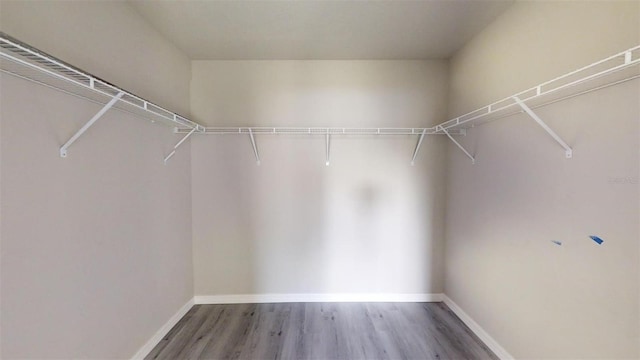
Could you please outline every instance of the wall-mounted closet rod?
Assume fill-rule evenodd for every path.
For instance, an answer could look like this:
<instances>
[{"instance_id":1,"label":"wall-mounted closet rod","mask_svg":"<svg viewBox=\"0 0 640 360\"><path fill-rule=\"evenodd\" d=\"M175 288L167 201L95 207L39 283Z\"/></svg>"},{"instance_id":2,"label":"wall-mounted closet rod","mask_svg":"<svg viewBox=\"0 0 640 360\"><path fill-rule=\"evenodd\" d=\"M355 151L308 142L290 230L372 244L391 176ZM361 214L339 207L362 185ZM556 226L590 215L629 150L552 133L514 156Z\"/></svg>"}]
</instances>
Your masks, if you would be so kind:
<instances>
[{"instance_id":1,"label":"wall-mounted closet rod","mask_svg":"<svg viewBox=\"0 0 640 360\"><path fill-rule=\"evenodd\" d=\"M640 64L640 46L636 46L613 55L601 60L565 74L518 93L492 103L488 105L437 125L448 130L499 112L518 105L513 98L518 97L524 102L550 95L563 90L569 89L590 81L613 74L623 70ZM548 86L570 78L581 73L587 72L588 70L592 70L596 72L548 89L544 89ZM603 65L608 65L608 67L600 68ZM606 64L609 62L613 64Z\"/></svg>"}]
</instances>

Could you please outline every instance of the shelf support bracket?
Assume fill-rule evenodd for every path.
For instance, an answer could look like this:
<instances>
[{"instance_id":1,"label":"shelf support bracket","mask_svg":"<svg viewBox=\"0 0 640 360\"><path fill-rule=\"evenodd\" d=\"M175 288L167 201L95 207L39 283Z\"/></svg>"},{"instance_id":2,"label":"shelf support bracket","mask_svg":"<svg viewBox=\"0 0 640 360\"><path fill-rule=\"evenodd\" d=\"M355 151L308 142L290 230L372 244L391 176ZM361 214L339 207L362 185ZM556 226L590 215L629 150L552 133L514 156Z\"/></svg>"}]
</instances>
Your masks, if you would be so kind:
<instances>
[{"instance_id":1,"label":"shelf support bracket","mask_svg":"<svg viewBox=\"0 0 640 360\"><path fill-rule=\"evenodd\" d=\"M435 129L438 130L438 128L445 133L454 144L463 151L466 156L471 159L473 165L474 163L475 165L475 159L459 142L454 139L451 135L443 126L439 125Z\"/></svg>"},{"instance_id":2,"label":"shelf support bracket","mask_svg":"<svg viewBox=\"0 0 640 360\"><path fill-rule=\"evenodd\" d=\"M108 103L104 105L102 109L96 113L93 117L72 136L59 150L60 156L64 158L67 157L67 151L70 146L99 119L125 94L121 91L111 99Z\"/></svg>"},{"instance_id":3,"label":"shelf support bracket","mask_svg":"<svg viewBox=\"0 0 640 360\"><path fill-rule=\"evenodd\" d=\"M419 138L415 148L411 162L411 166L414 166L415 164L415 160L419 151L420 147L426 133L426 127L422 132Z\"/></svg>"},{"instance_id":4,"label":"shelf support bracket","mask_svg":"<svg viewBox=\"0 0 640 360\"><path fill-rule=\"evenodd\" d=\"M256 164L259 165L261 164L256 144L253 133L251 128L247 129L249 130L250 139L252 144L253 149L256 160Z\"/></svg>"},{"instance_id":5,"label":"shelf support bracket","mask_svg":"<svg viewBox=\"0 0 640 360\"><path fill-rule=\"evenodd\" d=\"M514 97L515 102L533 119L557 142L565 149L565 154L566 158L572 158L572 150L570 146L561 138L535 113L520 99L518 97Z\"/></svg>"},{"instance_id":6,"label":"shelf support bracket","mask_svg":"<svg viewBox=\"0 0 640 360\"><path fill-rule=\"evenodd\" d=\"M193 127L191 131L184 136L173 148L173 149L164 159L164 164L166 165L169 159L175 155L176 151L180 145L190 137L197 129L197 127Z\"/></svg>"},{"instance_id":7,"label":"shelf support bracket","mask_svg":"<svg viewBox=\"0 0 640 360\"><path fill-rule=\"evenodd\" d=\"M330 165L330 134L327 133L326 136L326 160L325 165L328 166Z\"/></svg>"}]
</instances>

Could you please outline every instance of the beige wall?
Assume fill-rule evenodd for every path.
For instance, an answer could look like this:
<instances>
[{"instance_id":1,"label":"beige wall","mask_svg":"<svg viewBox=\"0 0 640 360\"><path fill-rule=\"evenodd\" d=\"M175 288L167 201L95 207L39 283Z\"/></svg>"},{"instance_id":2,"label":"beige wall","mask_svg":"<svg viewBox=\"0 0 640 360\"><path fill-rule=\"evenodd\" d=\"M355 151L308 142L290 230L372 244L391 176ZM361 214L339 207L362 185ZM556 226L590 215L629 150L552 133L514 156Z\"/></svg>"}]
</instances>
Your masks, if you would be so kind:
<instances>
[{"instance_id":1,"label":"beige wall","mask_svg":"<svg viewBox=\"0 0 640 360\"><path fill-rule=\"evenodd\" d=\"M408 166L416 137L333 139L331 167L325 167L323 138L257 136L263 165L256 167L247 137L195 137L191 153L187 143L166 167L160 160L177 139L168 129L111 111L74 145L67 160L58 158L57 148L98 109L96 105L4 75L0 79L1 341L1 357L129 358L191 295L270 293L446 293L517 358L632 358L640 356L638 205L640 87L638 80L537 110L576 150L571 160L529 119L521 115L472 129L463 141L479 159L473 167L457 149L449 145L445 180L447 139L427 137L415 167ZM638 2L519 2L451 59L449 91L446 61L324 61L194 62L192 74L188 59L154 32L125 2L1 2L1 30L144 97L187 115L191 107L195 120L218 126L427 126L445 120L448 90L450 115L460 114L640 42ZM600 247L587 238L594 233L606 241Z\"/></svg>"},{"instance_id":2,"label":"beige wall","mask_svg":"<svg viewBox=\"0 0 640 360\"><path fill-rule=\"evenodd\" d=\"M2 0L0 4L0 11L3 15L0 22L0 29L6 33L135 94L185 116L189 116L189 93L190 59L154 29L125 1L59 0L12 1Z\"/></svg>"},{"instance_id":3,"label":"beige wall","mask_svg":"<svg viewBox=\"0 0 640 360\"><path fill-rule=\"evenodd\" d=\"M451 58L451 80L449 98L450 116L456 116L486 105L490 103L621 51L638 44L640 29L638 22L638 1L518 1L508 10Z\"/></svg>"},{"instance_id":4,"label":"beige wall","mask_svg":"<svg viewBox=\"0 0 640 360\"><path fill-rule=\"evenodd\" d=\"M190 157L189 146L183 147L166 167L161 160L178 139L170 129L117 111L110 111L70 148L68 159L58 157L58 147L99 109L98 105L3 74L0 79L1 203L1 296L2 358L129 358L193 295L191 242ZM190 61L153 32L124 2L72 2L2 2L1 30L138 94L184 112L188 109Z\"/></svg>"},{"instance_id":5,"label":"beige wall","mask_svg":"<svg viewBox=\"0 0 640 360\"><path fill-rule=\"evenodd\" d=\"M574 159L565 159L563 150L531 119L522 114L473 128L463 142L478 158L475 166L456 148L450 145L446 221L446 261L445 292L516 358L636 358L640 357L639 272L639 154L640 82L634 81L538 109L537 113L574 148ZM451 62L450 116L458 115L640 43L639 2L518 2L454 56ZM599 235L606 241L599 247L588 235ZM551 240L562 241L562 246L554 245Z\"/></svg>"},{"instance_id":6,"label":"beige wall","mask_svg":"<svg viewBox=\"0 0 640 360\"><path fill-rule=\"evenodd\" d=\"M203 136L193 139L192 166L195 295L281 293L440 293L442 288L444 138L426 137L415 167L409 165L417 137L332 139L331 165L326 168L324 137L256 136L263 165L256 166L248 137L230 136L220 137ZM192 64L192 112L195 118L210 125L239 126L423 126L443 121L446 109L447 67L444 61L197 61Z\"/></svg>"}]
</instances>

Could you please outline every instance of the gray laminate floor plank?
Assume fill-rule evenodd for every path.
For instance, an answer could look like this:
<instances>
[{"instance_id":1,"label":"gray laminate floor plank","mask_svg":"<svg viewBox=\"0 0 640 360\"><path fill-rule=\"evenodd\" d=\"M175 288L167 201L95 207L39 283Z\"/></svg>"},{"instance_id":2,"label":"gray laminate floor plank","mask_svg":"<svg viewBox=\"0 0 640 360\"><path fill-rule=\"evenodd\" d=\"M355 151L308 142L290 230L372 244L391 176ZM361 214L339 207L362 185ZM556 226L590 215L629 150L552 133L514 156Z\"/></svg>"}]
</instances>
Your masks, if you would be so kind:
<instances>
[{"instance_id":1,"label":"gray laminate floor plank","mask_svg":"<svg viewBox=\"0 0 640 360\"><path fill-rule=\"evenodd\" d=\"M255 320L257 304L239 304L230 306L231 310L223 318L222 326L214 329L214 335L209 343L205 347L200 357L202 359L239 359L251 325Z\"/></svg>"},{"instance_id":2,"label":"gray laminate floor plank","mask_svg":"<svg viewBox=\"0 0 640 360\"><path fill-rule=\"evenodd\" d=\"M165 359L172 359L185 349L187 344L192 338L196 328L205 320L209 309L193 306L187 313L168 333L150 353L146 358L149 359L156 359L160 360Z\"/></svg>"},{"instance_id":3,"label":"gray laminate floor plank","mask_svg":"<svg viewBox=\"0 0 640 360\"><path fill-rule=\"evenodd\" d=\"M281 359L289 359L294 360L303 358L302 354L304 350L304 333L302 324L303 324L305 317L305 304L299 303L289 303L289 313L283 324L283 333L281 339L282 343L281 354Z\"/></svg>"},{"instance_id":4,"label":"gray laminate floor plank","mask_svg":"<svg viewBox=\"0 0 640 360\"><path fill-rule=\"evenodd\" d=\"M284 324L290 312L290 306L284 303L279 312L275 310L274 304L259 304L256 310L257 317L251 326L242 350L239 357L243 359L251 358L253 354L260 354L265 359L275 359L280 357L282 353L282 336Z\"/></svg>"},{"instance_id":5,"label":"gray laminate floor plank","mask_svg":"<svg viewBox=\"0 0 640 360\"><path fill-rule=\"evenodd\" d=\"M180 354L181 359L198 359L206 346L215 334L214 330L218 328L219 324L222 320L226 312L231 310L227 307L223 306L203 305L203 307L208 314L204 321L200 324L192 324L197 328L191 339L184 347Z\"/></svg>"},{"instance_id":6,"label":"gray laminate floor plank","mask_svg":"<svg viewBox=\"0 0 640 360\"><path fill-rule=\"evenodd\" d=\"M443 303L279 303L267 304L198 305L193 307L148 355L147 359L380 359L498 359L483 342Z\"/></svg>"}]
</instances>

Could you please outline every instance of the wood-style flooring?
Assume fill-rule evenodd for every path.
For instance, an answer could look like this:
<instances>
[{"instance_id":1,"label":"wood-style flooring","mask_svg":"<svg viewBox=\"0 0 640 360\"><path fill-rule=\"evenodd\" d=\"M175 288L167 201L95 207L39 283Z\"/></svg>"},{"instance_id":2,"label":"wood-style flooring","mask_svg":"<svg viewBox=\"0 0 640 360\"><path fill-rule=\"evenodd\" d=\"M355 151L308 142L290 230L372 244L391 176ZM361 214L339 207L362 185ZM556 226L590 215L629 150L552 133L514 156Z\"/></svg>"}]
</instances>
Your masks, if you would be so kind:
<instances>
[{"instance_id":1,"label":"wood-style flooring","mask_svg":"<svg viewBox=\"0 0 640 360\"><path fill-rule=\"evenodd\" d=\"M444 303L276 303L270 304L195 305L150 353L146 359L369 359L498 359Z\"/></svg>"}]
</instances>

